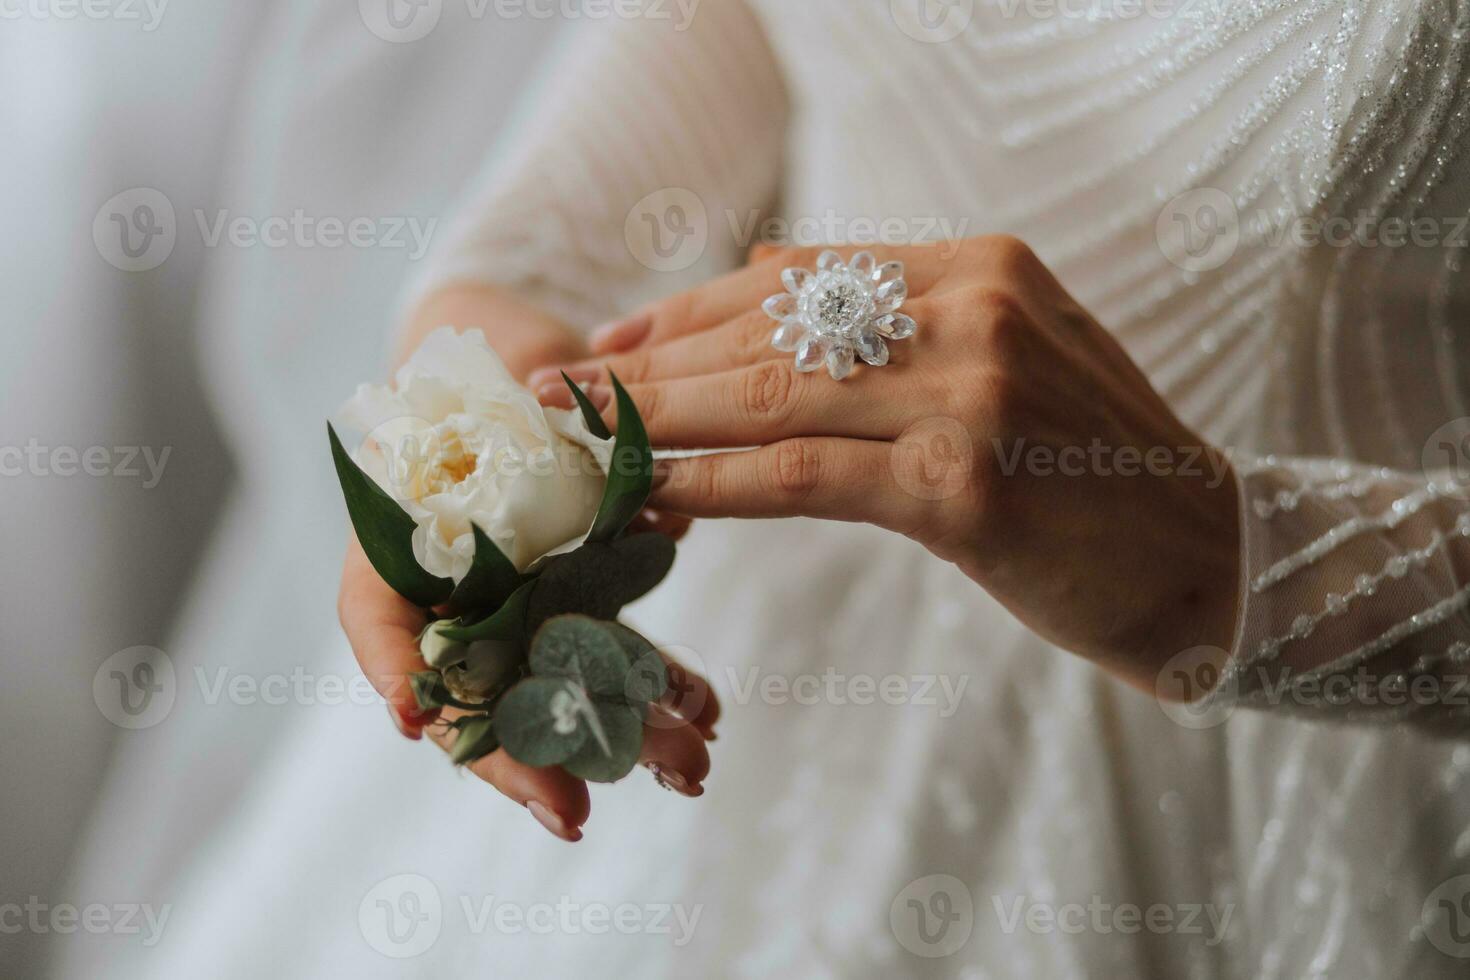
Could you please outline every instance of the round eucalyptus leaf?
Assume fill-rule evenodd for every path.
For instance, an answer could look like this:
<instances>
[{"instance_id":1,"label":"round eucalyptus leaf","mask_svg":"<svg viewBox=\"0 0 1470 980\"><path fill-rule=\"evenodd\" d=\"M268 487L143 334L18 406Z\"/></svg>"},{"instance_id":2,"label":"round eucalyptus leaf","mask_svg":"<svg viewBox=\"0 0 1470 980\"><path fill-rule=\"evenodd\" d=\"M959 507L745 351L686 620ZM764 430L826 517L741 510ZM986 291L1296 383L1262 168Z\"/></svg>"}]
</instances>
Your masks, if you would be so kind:
<instances>
[{"instance_id":1,"label":"round eucalyptus leaf","mask_svg":"<svg viewBox=\"0 0 1470 980\"><path fill-rule=\"evenodd\" d=\"M590 738L569 758L561 764L570 774L592 782L607 783L616 782L628 774L637 763L643 743L643 705L635 707L620 703L594 702L605 740Z\"/></svg>"},{"instance_id":2,"label":"round eucalyptus leaf","mask_svg":"<svg viewBox=\"0 0 1470 980\"><path fill-rule=\"evenodd\" d=\"M495 731L508 753L518 761L536 767L559 765L572 756L593 734L595 714L588 708L587 693L574 683L562 678L534 677L520 682L501 699L495 711L494 722Z\"/></svg>"},{"instance_id":3,"label":"round eucalyptus leaf","mask_svg":"<svg viewBox=\"0 0 1470 980\"><path fill-rule=\"evenodd\" d=\"M612 629L613 624L578 615L564 615L547 621L533 638L529 661L532 672L538 677L558 677L574 681L594 699L623 700L630 664L622 643Z\"/></svg>"},{"instance_id":4,"label":"round eucalyptus leaf","mask_svg":"<svg viewBox=\"0 0 1470 980\"><path fill-rule=\"evenodd\" d=\"M621 644L630 664L624 686L624 699L630 703L654 702L662 697L668 685L666 662L663 657L650 641L635 631L619 623L609 622L604 625Z\"/></svg>"}]
</instances>

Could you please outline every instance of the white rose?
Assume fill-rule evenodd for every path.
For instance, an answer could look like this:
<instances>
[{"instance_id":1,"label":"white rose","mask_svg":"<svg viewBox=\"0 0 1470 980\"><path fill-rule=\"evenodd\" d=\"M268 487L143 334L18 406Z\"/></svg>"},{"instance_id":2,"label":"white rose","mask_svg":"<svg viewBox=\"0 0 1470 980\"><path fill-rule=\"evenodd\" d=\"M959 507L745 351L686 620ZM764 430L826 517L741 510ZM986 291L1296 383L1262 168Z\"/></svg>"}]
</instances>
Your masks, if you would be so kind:
<instances>
[{"instance_id":1,"label":"white rose","mask_svg":"<svg viewBox=\"0 0 1470 980\"><path fill-rule=\"evenodd\" d=\"M342 421L369 434L354 458L418 523L412 540L415 557L429 573L459 580L468 572L474 553L472 524L482 529L522 572L540 557L581 540L590 529L604 491L613 442L592 435L580 412L543 408L529 391L517 384L480 332L456 333L452 327L441 327L429 336L396 375L395 387L363 385L341 410Z\"/></svg>"}]
</instances>

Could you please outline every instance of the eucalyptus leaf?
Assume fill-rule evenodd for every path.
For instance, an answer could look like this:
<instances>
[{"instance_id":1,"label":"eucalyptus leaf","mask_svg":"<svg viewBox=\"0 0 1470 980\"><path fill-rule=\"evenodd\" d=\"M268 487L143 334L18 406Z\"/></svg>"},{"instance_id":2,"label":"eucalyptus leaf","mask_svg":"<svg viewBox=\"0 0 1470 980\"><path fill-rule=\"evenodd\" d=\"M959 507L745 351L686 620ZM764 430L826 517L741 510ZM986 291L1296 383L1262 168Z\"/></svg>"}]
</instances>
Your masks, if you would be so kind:
<instances>
[{"instance_id":1,"label":"eucalyptus leaf","mask_svg":"<svg viewBox=\"0 0 1470 980\"><path fill-rule=\"evenodd\" d=\"M425 608L443 603L454 590L453 580L432 575L423 569L414 557L411 539L416 527L412 517L370 477L362 470L345 450L333 427L328 423L329 439L335 467L351 520L359 542L372 565L387 584L406 599Z\"/></svg>"},{"instance_id":2,"label":"eucalyptus leaf","mask_svg":"<svg viewBox=\"0 0 1470 980\"><path fill-rule=\"evenodd\" d=\"M499 608L522 583L522 577L510 560L478 526L472 524L475 551L470 569L449 597L449 604L455 611L470 611Z\"/></svg>"},{"instance_id":3,"label":"eucalyptus leaf","mask_svg":"<svg viewBox=\"0 0 1470 980\"><path fill-rule=\"evenodd\" d=\"M450 758L455 765L464 765L490 754L501 746L495 726L489 715L477 715L459 727L459 733L450 750Z\"/></svg>"},{"instance_id":4,"label":"eucalyptus leaf","mask_svg":"<svg viewBox=\"0 0 1470 980\"><path fill-rule=\"evenodd\" d=\"M562 371L562 377L570 389L581 411L590 432L599 439L608 439L612 435L601 415L593 405L584 392L566 373Z\"/></svg>"},{"instance_id":5,"label":"eucalyptus leaf","mask_svg":"<svg viewBox=\"0 0 1470 980\"><path fill-rule=\"evenodd\" d=\"M610 622L603 624L622 646L631 666L626 676L624 688L626 700L632 703L659 701L668 687L667 665L662 655L653 644L640 634L623 624Z\"/></svg>"},{"instance_id":6,"label":"eucalyptus leaf","mask_svg":"<svg viewBox=\"0 0 1470 980\"><path fill-rule=\"evenodd\" d=\"M638 762L644 739L643 710L628 705L594 702L607 744L605 748L597 739L590 738L570 757L560 764L569 774L592 782L607 783L616 782L626 776Z\"/></svg>"},{"instance_id":7,"label":"eucalyptus leaf","mask_svg":"<svg viewBox=\"0 0 1470 980\"><path fill-rule=\"evenodd\" d=\"M457 642L470 643L482 640L494 640L522 642L526 634L527 610L538 580L533 580L518 587L495 613L480 621L469 625L452 627L441 627L438 631L441 636Z\"/></svg>"},{"instance_id":8,"label":"eucalyptus leaf","mask_svg":"<svg viewBox=\"0 0 1470 980\"><path fill-rule=\"evenodd\" d=\"M618 430L612 453L611 465L603 498L587 540L591 542L608 542L620 535L643 508L651 491L653 472L653 456L646 428L633 401L617 378L610 373L618 410Z\"/></svg>"},{"instance_id":9,"label":"eucalyptus leaf","mask_svg":"<svg viewBox=\"0 0 1470 980\"><path fill-rule=\"evenodd\" d=\"M495 711L495 730L508 753L519 762L536 767L559 765L574 755L593 734L588 717L586 692L570 681L560 678L531 677L520 682L501 699Z\"/></svg>"},{"instance_id":10,"label":"eucalyptus leaf","mask_svg":"<svg viewBox=\"0 0 1470 980\"><path fill-rule=\"evenodd\" d=\"M575 551L552 560L535 581L525 621L528 630L533 631L549 619L566 613L580 613L602 620L613 620L625 605L646 594L666 576L673 563L675 547L671 539L662 534L647 533L621 538L611 543L587 543Z\"/></svg>"},{"instance_id":11,"label":"eucalyptus leaf","mask_svg":"<svg viewBox=\"0 0 1470 980\"><path fill-rule=\"evenodd\" d=\"M623 646L606 623L582 615L563 615L550 620L539 629L532 642L529 661L532 672L538 677L559 677L574 681L594 699L624 701L626 679L631 665Z\"/></svg>"}]
</instances>

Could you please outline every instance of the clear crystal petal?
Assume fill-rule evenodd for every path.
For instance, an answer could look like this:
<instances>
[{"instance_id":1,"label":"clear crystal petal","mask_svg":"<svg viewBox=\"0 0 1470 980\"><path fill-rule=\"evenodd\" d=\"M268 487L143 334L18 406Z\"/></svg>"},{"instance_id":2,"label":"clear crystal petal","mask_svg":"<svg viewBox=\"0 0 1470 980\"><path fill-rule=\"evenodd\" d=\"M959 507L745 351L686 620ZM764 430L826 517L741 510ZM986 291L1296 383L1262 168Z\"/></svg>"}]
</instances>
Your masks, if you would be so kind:
<instances>
[{"instance_id":1,"label":"clear crystal petal","mask_svg":"<svg viewBox=\"0 0 1470 980\"><path fill-rule=\"evenodd\" d=\"M908 288L904 279L898 279L887 283L879 288L874 298L877 313L881 315L892 313L904 303L908 295Z\"/></svg>"},{"instance_id":2,"label":"clear crystal petal","mask_svg":"<svg viewBox=\"0 0 1470 980\"><path fill-rule=\"evenodd\" d=\"M877 266L876 258L871 251L861 251L854 256L849 264L850 269L858 276L866 279L872 277Z\"/></svg>"},{"instance_id":3,"label":"clear crystal petal","mask_svg":"<svg viewBox=\"0 0 1470 980\"><path fill-rule=\"evenodd\" d=\"M875 333L866 332L859 337L856 347L857 354L867 363L874 366L883 366L889 361L889 351L883 338Z\"/></svg>"},{"instance_id":4,"label":"clear crystal petal","mask_svg":"<svg viewBox=\"0 0 1470 980\"><path fill-rule=\"evenodd\" d=\"M801 340L796 354L795 365L797 370L804 373L815 371L823 363L827 350L827 344L818 337L808 335Z\"/></svg>"},{"instance_id":5,"label":"clear crystal petal","mask_svg":"<svg viewBox=\"0 0 1470 980\"><path fill-rule=\"evenodd\" d=\"M895 280L903 278L905 269L903 263L898 261L891 261L880 266L873 274L875 282L881 286Z\"/></svg>"},{"instance_id":6,"label":"clear crystal petal","mask_svg":"<svg viewBox=\"0 0 1470 980\"><path fill-rule=\"evenodd\" d=\"M797 309L797 301L795 296L790 293L782 293L770 297L763 303L763 309L768 316L776 320L783 320L793 315Z\"/></svg>"},{"instance_id":7,"label":"clear crystal petal","mask_svg":"<svg viewBox=\"0 0 1470 980\"><path fill-rule=\"evenodd\" d=\"M838 268L842 264L840 255L836 251L828 249L822 252L819 257L817 262L817 266L820 271L832 271Z\"/></svg>"},{"instance_id":8,"label":"clear crystal petal","mask_svg":"<svg viewBox=\"0 0 1470 980\"><path fill-rule=\"evenodd\" d=\"M783 321L773 334L771 342L773 347L779 350L789 352L797 350L806 332L805 326L799 319L792 318Z\"/></svg>"},{"instance_id":9,"label":"clear crystal petal","mask_svg":"<svg viewBox=\"0 0 1470 980\"><path fill-rule=\"evenodd\" d=\"M855 361L854 349L850 345L842 344L832 347L826 354L825 362L831 377L837 380L841 380L847 377L852 371Z\"/></svg>"},{"instance_id":10,"label":"clear crystal petal","mask_svg":"<svg viewBox=\"0 0 1470 980\"><path fill-rule=\"evenodd\" d=\"M911 337L916 331L916 322L909 316L902 314L893 314L885 318L885 322L880 327L881 332L891 339L896 340L902 340Z\"/></svg>"},{"instance_id":11,"label":"clear crystal petal","mask_svg":"<svg viewBox=\"0 0 1470 980\"><path fill-rule=\"evenodd\" d=\"M796 267L783 270L782 281L787 290L794 295L800 293L812 279L812 275L808 270Z\"/></svg>"}]
</instances>

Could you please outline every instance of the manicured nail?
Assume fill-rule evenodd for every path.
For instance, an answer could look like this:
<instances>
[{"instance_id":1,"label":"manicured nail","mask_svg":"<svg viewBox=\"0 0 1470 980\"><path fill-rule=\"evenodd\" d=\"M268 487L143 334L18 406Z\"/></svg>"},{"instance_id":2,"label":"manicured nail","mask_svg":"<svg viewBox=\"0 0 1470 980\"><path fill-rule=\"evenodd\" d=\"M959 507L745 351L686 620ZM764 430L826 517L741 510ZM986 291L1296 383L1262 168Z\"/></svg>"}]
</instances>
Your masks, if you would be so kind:
<instances>
[{"instance_id":1,"label":"manicured nail","mask_svg":"<svg viewBox=\"0 0 1470 980\"><path fill-rule=\"evenodd\" d=\"M703 795L704 789L700 783L691 783L681 774L676 770L656 762L651 762L646 765L653 775L657 784L663 788L670 789L687 797L696 798Z\"/></svg>"},{"instance_id":2,"label":"manicured nail","mask_svg":"<svg viewBox=\"0 0 1470 980\"><path fill-rule=\"evenodd\" d=\"M651 313L643 313L607 323L595 328L589 336L589 346L596 353L600 354L620 352L633 348L643 341L651 330L653 319Z\"/></svg>"},{"instance_id":3,"label":"manicured nail","mask_svg":"<svg viewBox=\"0 0 1470 980\"><path fill-rule=\"evenodd\" d=\"M536 369L527 377L527 387L534 390L547 385L557 385L565 388L564 373L579 385L585 385L602 380L602 369L596 365L584 365L580 366L556 366Z\"/></svg>"},{"instance_id":4,"label":"manicured nail","mask_svg":"<svg viewBox=\"0 0 1470 980\"><path fill-rule=\"evenodd\" d=\"M573 395L563 383L550 383L535 389L538 402L545 407L569 409L574 407Z\"/></svg>"},{"instance_id":5,"label":"manicured nail","mask_svg":"<svg viewBox=\"0 0 1470 980\"><path fill-rule=\"evenodd\" d=\"M555 836L568 842L576 842L582 839L582 831L578 828L569 826L561 817L538 801L532 800L527 803L527 808L539 823Z\"/></svg>"},{"instance_id":6,"label":"manicured nail","mask_svg":"<svg viewBox=\"0 0 1470 980\"><path fill-rule=\"evenodd\" d=\"M418 725L411 725L403 716L394 704L388 703L387 708L393 723L403 736L411 740L417 741L422 739L423 735L422 726Z\"/></svg>"},{"instance_id":7,"label":"manicured nail","mask_svg":"<svg viewBox=\"0 0 1470 980\"><path fill-rule=\"evenodd\" d=\"M613 402L613 392L610 387L598 384L584 387L584 392L595 409L599 412L605 411Z\"/></svg>"}]
</instances>

